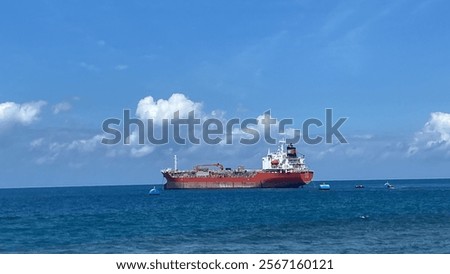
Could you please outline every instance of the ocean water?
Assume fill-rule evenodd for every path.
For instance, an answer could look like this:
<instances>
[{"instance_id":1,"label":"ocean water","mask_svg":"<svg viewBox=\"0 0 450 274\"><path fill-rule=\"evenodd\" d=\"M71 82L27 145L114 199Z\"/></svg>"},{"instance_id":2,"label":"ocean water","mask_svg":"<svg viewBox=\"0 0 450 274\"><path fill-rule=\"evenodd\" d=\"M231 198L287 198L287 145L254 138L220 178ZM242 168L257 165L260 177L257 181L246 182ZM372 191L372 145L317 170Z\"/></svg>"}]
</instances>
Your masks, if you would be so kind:
<instances>
[{"instance_id":1,"label":"ocean water","mask_svg":"<svg viewBox=\"0 0 450 274\"><path fill-rule=\"evenodd\" d=\"M389 254L396 253L450 253L450 179L437 180L393 180L389 182L397 187L392 190L385 189L383 181L330 181L331 191L319 191L317 181L299 189L172 190L163 192L158 196L147 196L150 186L126 186L14 189L0 189L0 253L339 253ZM365 184L365 189L355 189L355 184Z\"/></svg>"}]
</instances>

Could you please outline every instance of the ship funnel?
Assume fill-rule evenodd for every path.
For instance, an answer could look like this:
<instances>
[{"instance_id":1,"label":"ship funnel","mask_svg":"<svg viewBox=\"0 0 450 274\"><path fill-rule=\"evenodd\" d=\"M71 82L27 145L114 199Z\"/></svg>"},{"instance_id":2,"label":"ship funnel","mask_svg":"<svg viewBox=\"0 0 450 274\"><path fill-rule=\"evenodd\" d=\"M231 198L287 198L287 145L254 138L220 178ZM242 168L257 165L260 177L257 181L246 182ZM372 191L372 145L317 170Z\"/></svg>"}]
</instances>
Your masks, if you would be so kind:
<instances>
[{"instance_id":1,"label":"ship funnel","mask_svg":"<svg viewBox=\"0 0 450 274\"><path fill-rule=\"evenodd\" d=\"M292 143L288 145L287 148L287 156L290 157L296 158L297 156L296 149L292 144Z\"/></svg>"}]
</instances>

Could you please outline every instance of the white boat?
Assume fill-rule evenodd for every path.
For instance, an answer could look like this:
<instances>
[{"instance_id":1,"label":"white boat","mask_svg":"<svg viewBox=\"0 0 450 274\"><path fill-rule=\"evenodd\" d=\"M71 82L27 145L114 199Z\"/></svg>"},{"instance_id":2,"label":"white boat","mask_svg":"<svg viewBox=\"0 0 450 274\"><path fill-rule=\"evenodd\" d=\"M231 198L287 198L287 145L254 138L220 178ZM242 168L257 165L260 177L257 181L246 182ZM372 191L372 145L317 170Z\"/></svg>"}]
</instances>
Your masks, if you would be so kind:
<instances>
[{"instance_id":1,"label":"white boat","mask_svg":"<svg viewBox=\"0 0 450 274\"><path fill-rule=\"evenodd\" d=\"M149 192L148 194L151 195L159 195L160 193L161 192L157 189L155 188L157 187L153 187Z\"/></svg>"},{"instance_id":2,"label":"white boat","mask_svg":"<svg viewBox=\"0 0 450 274\"><path fill-rule=\"evenodd\" d=\"M390 184L391 183L387 182L383 185L388 189L395 189L395 186Z\"/></svg>"},{"instance_id":3,"label":"white boat","mask_svg":"<svg viewBox=\"0 0 450 274\"><path fill-rule=\"evenodd\" d=\"M319 190L330 190L331 188L329 184L325 183L321 183L319 186Z\"/></svg>"}]
</instances>

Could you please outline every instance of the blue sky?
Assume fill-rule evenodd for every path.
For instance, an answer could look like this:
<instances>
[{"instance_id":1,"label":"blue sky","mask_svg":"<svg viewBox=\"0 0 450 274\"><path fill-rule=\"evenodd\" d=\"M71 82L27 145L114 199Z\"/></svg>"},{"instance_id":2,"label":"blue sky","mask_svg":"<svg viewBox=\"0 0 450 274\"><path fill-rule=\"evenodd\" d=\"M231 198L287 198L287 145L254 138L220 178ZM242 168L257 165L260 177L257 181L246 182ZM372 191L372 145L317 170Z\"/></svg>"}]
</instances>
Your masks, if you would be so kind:
<instances>
[{"instance_id":1,"label":"blue sky","mask_svg":"<svg viewBox=\"0 0 450 274\"><path fill-rule=\"evenodd\" d=\"M415 1L298 1L16 1L0 4L0 166L0 187L135 184L151 184L163 182L159 170L172 165L172 154L178 154L180 167L189 168L198 163L219 161L228 166L245 165L256 169L269 146L263 142L253 146L169 145L159 146L118 145L106 147L100 144L101 123L109 117L121 117L124 108L136 114L139 101L150 96L156 100L169 100L174 93L183 94L183 103L195 105L202 117L239 118L256 118L269 108L275 118L293 118L297 126L310 117L323 119L327 108L332 108L336 117L349 117L341 130L349 144L320 144L316 145L298 144L318 180L450 177L450 16L450 2L439 0Z\"/></svg>"}]
</instances>

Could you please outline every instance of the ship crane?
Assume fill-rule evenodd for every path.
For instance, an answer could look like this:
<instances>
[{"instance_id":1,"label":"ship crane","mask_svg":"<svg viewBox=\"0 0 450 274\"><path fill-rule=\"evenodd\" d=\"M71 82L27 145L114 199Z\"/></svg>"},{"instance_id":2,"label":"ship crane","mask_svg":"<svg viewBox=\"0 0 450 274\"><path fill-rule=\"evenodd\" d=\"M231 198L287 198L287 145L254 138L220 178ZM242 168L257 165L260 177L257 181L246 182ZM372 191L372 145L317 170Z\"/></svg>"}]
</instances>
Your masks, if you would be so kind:
<instances>
[{"instance_id":1,"label":"ship crane","mask_svg":"<svg viewBox=\"0 0 450 274\"><path fill-rule=\"evenodd\" d=\"M198 171L202 168L200 167L206 167L213 166L217 167L221 170L224 170L224 166L222 164L218 163L214 163L210 164L205 164L197 165L193 168L197 171Z\"/></svg>"}]
</instances>

